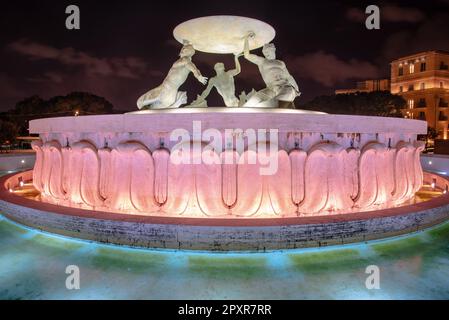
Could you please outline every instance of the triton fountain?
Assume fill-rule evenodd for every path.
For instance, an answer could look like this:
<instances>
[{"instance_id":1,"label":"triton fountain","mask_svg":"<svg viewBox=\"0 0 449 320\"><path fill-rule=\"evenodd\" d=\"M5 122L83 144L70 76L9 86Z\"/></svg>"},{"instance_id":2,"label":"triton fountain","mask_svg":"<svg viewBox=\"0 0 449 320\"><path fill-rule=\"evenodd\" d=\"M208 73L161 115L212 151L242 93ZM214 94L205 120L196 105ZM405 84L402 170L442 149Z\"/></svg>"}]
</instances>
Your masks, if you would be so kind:
<instances>
[{"instance_id":1,"label":"triton fountain","mask_svg":"<svg viewBox=\"0 0 449 320\"><path fill-rule=\"evenodd\" d=\"M283 61L276 59L274 45L270 43L275 37L275 30L266 23L250 18L230 16L213 16L190 20L175 27L174 36L183 45L180 55L160 85L144 94L136 101L140 110L129 114L41 119L30 121L30 132L39 134L41 140L32 144L37 157L34 171L11 176L4 179L6 201L1 199L0 206L11 219L34 227L84 239L148 247L215 250L270 250L351 242L379 238L414 231L447 219L447 194L416 205L415 194L430 184L442 194L449 184L445 178L422 172L419 156L425 145L416 136L427 132L427 122L407 119L326 114L294 109L294 99L301 94L298 85ZM188 94L178 90L191 73L199 82L206 84L208 80L193 63L195 50L216 54L235 54L236 69L225 71L222 63L216 63L216 73L203 94L186 107ZM263 89L235 95L234 77L240 72L240 56L256 64L266 85ZM17 190L17 178L31 182L38 193L34 200L20 198L13 192L8 194L7 189ZM208 108L206 98L213 86L223 98L225 107ZM263 56L253 55L250 51L262 47Z\"/></svg>"}]
</instances>

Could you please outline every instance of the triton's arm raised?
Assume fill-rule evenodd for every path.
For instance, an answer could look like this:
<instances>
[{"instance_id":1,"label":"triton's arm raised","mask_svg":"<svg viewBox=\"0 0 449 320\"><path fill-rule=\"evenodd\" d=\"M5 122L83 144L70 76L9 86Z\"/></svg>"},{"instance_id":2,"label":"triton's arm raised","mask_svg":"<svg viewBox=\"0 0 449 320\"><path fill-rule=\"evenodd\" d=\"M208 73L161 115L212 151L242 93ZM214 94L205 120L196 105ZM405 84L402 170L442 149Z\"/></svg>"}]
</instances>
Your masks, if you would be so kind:
<instances>
[{"instance_id":1,"label":"triton's arm raised","mask_svg":"<svg viewBox=\"0 0 449 320\"><path fill-rule=\"evenodd\" d=\"M264 58L258 56L250 53L249 48L249 38L253 38L255 37L255 33L254 32L250 32L245 36L244 41L244 57L249 61L257 65L261 64L263 62Z\"/></svg>"},{"instance_id":2,"label":"triton's arm raised","mask_svg":"<svg viewBox=\"0 0 449 320\"><path fill-rule=\"evenodd\" d=\"M235 69L228 71L229 74L234 77L241 73L241 66L239 61L239 57L243 54L234 54L235 66L236 66Z\"/></svg>"}]
</instances>

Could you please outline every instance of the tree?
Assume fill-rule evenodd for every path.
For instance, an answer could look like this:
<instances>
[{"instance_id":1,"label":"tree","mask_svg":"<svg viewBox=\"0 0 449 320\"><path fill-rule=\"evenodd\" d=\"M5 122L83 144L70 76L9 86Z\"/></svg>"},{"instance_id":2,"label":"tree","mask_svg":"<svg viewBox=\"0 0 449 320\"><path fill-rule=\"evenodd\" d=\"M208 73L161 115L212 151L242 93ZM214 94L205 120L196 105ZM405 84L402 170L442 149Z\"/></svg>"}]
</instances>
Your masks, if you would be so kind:
<instances>
[{"instance_id":1,"label":"tree","mask_svg":"<svg viewBox=\"0 0 449 320\"><path fill-rule=\"evenodd\" d=\"M17 103L13 109L2 115L2 119L14 123L16 126L20 135L28 135L28 124L30 120L41 118L59 117L66 116L72 116L77 112L78 115L84 115L107 114L113 112L113 105L104 98L85 92L73 92L65 96L58 96L45 100L36 95L27 98Z\"/></svg>"},{"instance_id":2,"label":"tree","mask_svg":"<svg viewBox=\"0 0 449 320\"><path fill-rule=\"evenodd\" d=\"M438 133L435 128L429 127L428 126L427 139L433 140L437 138L438 137Z\"/></svg>"},{"instance_id":3,"label":"tree","mask_svg":"<svg viewBox=\"0 0 449 320\"><path fill-rule=\"evenodd\" d=\"M6 143L12 143L14 142L18 132L16 125L14 123L2 120L0 120L0 142L1 144Z\"/></svg>"},{"instance_id":4,"label":"tree","mask_svg":"<svg viewBox=\"0 0 449 320\"><path fill-rule=\"evenodd\" d=\"M78 111L80 115L85 114L105 114L112 113L113 109L113 105L108 101L104 98L89 93L81 92L73 92L65 96L57 96L52 98L47 102L49 106L50 111L56 113L68 113L72 116L75 111Z\"/></svg>"},{"instance_id":5,"label":"tree","mask_svg":"<svg viewBox=\"0 0 449 320\"><path fill-rule=\"evenodd\" d=\"M47 106L46 101L37 95L35 95L18 102L15 107L15 108L9 111L10 114L17 115L25 115L38 114L46 112Z\"/></svg>"},{"instance_id":6,"label":"tree","mask_svg":"<svg viewBox=\"0 0 449 320\"><path fill-rule=\"evenodd\" d=\"M397 95L393 95L387 91L375 91L377 92L331 95L325 95L317 97L299 108L318 111L334 114L366 115L371 116L398 117L402 117L401 109L404 109L406 105L406 101L401 97Z\"/></svg>"}]
</instances>

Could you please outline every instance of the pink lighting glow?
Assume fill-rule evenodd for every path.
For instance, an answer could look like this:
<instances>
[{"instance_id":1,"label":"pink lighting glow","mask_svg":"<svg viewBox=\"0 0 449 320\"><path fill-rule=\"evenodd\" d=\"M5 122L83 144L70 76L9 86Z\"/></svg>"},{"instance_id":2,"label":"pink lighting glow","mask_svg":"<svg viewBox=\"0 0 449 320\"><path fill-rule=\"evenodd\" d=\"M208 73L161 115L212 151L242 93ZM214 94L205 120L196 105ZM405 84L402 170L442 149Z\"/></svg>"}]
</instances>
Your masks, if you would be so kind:
<instances>
[{"instance_id":1,"label":"pink lighting glow","mask_svg":"<svg viewBox=\"0 0 449 320\"><path fill-rule=\"evenodd\" d=\"M278 169L274 175L261 175L259 168L265 157L249 149L240 154L229 149L217 154L209 149L202 152L215 159L211 164L194 164L172 163L168 149L161 148L151 151L143 144L137 141L122 142L114 148L99 148L87 141L76 142L70 147L63 147L57 140L46 142L34 142L33 147L37 155L33 176L33 182L43 201L60 205L113 212L167 216L202 217L255 217L260 218L335 214L379 209L400 204L410 200L422 186L423 174L419 159L424 144L419 142L411 143L400 141L395 148L390 148L379 142L368 142L362 149L346 148L335 142L324 141L314 145L306 151L298 148L288 151L278 150L276 154ZM252 156L258 159L257 164L249 164L248 159ZM203 155L189 154L191 158ZM223 159L234 159L231 163Z\"/></svg>"}]
</instances>

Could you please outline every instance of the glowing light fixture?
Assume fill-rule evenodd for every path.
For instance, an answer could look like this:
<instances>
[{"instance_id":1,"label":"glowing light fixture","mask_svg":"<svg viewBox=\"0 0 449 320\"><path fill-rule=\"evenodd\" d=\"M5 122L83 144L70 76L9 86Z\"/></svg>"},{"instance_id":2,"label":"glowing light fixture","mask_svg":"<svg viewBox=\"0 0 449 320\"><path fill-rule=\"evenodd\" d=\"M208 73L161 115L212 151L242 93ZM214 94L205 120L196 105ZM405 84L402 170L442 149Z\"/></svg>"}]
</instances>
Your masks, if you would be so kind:
<instances>
[{"instance_id":1,"label":"glowing light fixture","mask_svg":"<svg viewBox=\"0 0 449 320\"><path fill-rule=\"evenodd\" d=\"M24 186L24 182L22 177L19 177L18 179L20 188L22 188Z\"/></svg>"}]
</instances>

